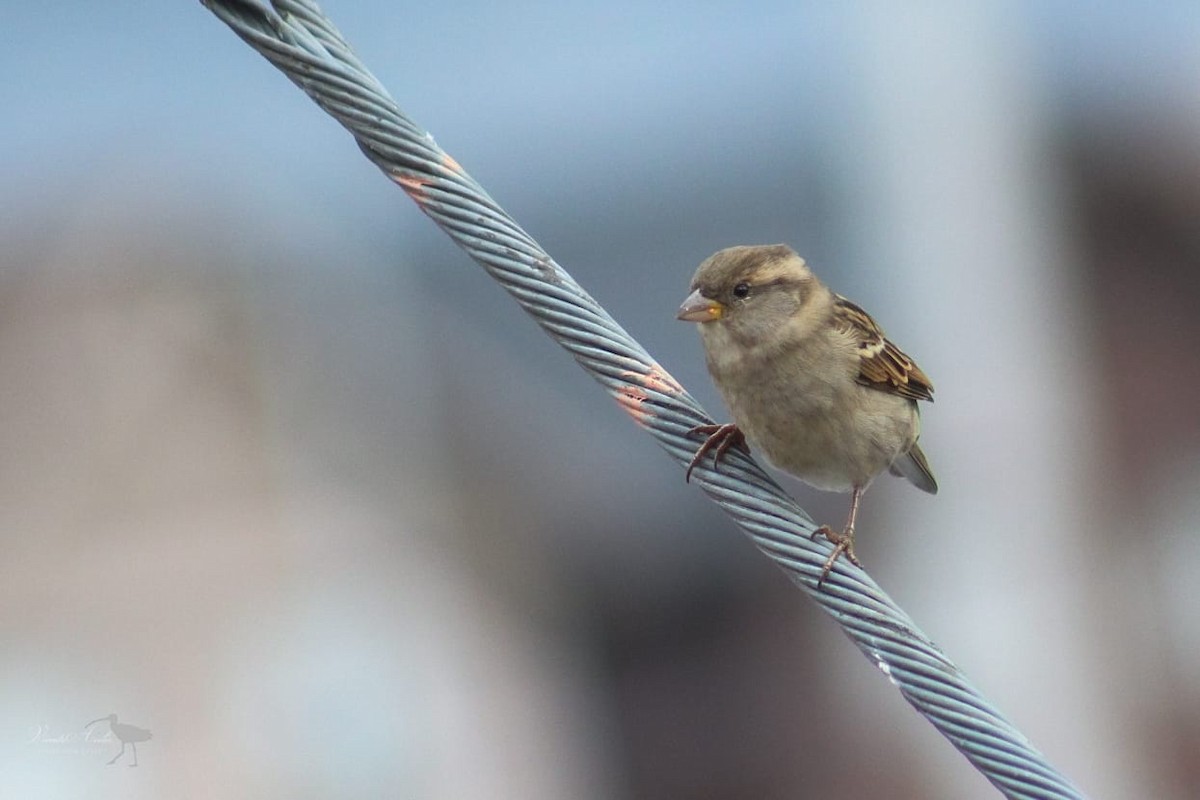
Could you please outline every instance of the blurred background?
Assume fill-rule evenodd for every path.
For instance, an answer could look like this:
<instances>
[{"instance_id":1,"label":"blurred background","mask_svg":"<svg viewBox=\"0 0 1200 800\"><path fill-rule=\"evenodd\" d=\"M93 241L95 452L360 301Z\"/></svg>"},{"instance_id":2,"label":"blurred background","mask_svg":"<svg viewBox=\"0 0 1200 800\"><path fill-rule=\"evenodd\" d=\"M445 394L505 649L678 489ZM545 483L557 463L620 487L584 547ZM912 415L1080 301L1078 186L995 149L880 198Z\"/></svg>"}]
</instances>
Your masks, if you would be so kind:
<instances>
[{"instance_id":1,"label":"blurred background","mask_svg":"<svg viewBox=\"0 0 1200 800\"><path fill-rule=\"evenodd\" d=\"M991 798L997 793L917 714L839 632L507 297L358 152L349 136L197 3L8 3L0 53L4 148L0 148L0 776L0 797L47 798ZM1195 798L1200 781L1200 312L1200 6L1193 2L937 2L906 11L876 3L683 4L408 4L330 0L324 6L392 95L717 416L727 415L707 377L695 330L672 319L696 264L718 247L787 241L837 290L864 305L935 380L938 402L925 408L923 443L942 485L935 499L885 476L866 497L857 549L875 577L1056 766L1093 797ZM842 521L848 499L782 480L818 521ZM107 723L84 724L109 714L153 732L131 769Z\"/></svg>"}]
</instances>

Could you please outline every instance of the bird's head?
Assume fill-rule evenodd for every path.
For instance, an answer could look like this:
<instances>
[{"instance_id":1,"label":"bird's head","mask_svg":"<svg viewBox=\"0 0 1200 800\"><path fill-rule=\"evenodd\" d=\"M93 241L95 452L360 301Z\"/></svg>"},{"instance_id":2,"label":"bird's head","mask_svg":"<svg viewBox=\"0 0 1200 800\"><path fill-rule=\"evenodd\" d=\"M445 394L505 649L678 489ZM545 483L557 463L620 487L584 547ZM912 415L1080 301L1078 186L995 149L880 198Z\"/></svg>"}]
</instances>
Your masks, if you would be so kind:
<instances>
[{"instance_id":1,"label":"bird's head","mask_svg":"<svg viewBox=\"0 0 1200 800\"><path fill-rule=\"evenodd\" d=\"M718 251L700 265L690 285L691 292L678 310L677 319L700 323L702 337L707 343L719 338L730 338L737 346L752 347L779 339L778 334L784 326L802 324L804 315L800 314L822 287L801 257L789 245L737 246Z\"/></svg>"},{"instance_id":2,"label":"bird's head","mask_svg":"<svg viewBox=\"0 0 1200 800\"><path fill-rule=\"evenodd\" d=\"M93 724L106 721L111 724L117 722L117 715L113 713L103 717L99 718L88 723L84 726L86 730L86 728Z\"/></svg>"}]
</instances>

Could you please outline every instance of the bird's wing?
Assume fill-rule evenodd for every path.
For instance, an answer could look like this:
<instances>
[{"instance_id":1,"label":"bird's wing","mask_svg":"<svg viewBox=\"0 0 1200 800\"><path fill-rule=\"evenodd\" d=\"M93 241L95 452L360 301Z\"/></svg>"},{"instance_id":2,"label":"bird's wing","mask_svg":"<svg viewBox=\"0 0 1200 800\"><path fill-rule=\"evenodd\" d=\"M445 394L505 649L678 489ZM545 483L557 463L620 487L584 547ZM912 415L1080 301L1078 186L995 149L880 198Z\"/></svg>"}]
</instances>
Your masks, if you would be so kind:
<instances>
[{"instance_id":1,"label":"bird's wing","mask_svg":"<svg viewBox=\"0 0 1200 800\"><path fill-rule=\"evenodd\" d=\"M853 337L857 343L859 359L859 373L857 379L860 384L886 392L917 400L932 401L933 384L915 362L886 338L883 332L866 311L837 294L834 312L838 328Z\"/></svg>"}]
</instances>

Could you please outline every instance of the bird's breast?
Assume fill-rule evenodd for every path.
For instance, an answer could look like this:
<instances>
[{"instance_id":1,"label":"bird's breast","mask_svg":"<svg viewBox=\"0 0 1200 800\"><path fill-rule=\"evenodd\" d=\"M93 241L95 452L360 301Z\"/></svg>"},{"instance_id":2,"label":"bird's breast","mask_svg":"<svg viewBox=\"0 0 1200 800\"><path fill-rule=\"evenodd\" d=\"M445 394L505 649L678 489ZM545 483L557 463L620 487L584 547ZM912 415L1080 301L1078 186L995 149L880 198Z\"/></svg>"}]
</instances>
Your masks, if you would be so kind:
<instances>
[{"instance_id":1,"label":"bird's breast","mask_svg":"<svg viewBox=\"0 0 1200 800\"><path fill-rule=\"evenodd\" d=\"M762 357L752 352L742 352L736 357L709 358L709 369L735 420L754 448L764 454L774 465L819 488L840 491L866 485L912 445L917 435L919 422L914 402L857 384L856 362L848 354L833 348L797 347L782 356Z\"/></svg>"}]
</instances>

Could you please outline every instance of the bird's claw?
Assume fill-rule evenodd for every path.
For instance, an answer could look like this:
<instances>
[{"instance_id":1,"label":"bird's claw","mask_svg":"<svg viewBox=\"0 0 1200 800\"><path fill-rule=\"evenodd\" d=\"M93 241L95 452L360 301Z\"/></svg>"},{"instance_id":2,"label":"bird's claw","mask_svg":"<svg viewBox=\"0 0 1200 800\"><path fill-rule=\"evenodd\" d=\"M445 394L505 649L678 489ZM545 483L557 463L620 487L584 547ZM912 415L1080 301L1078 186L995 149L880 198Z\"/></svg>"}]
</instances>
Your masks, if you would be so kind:
<instances>
[{"instance_id":1,"label":"bird's claw","mask_svg":"<svg viewBox=\"0 0 1200 800\"><path fill-rule=\"evenodd\" d=\"M840 533L835 531L825 524L810 533L810 538L814 540L819 536L823 536L834 545L834 549L825 562L820 576L817 582L817 589L821 588L839 556L844 553L847 559L855 565L861 567L861 563L855 553L853 544L854 528L848 528Z\"/></svg>"},{"instance_id":2,"label":"bird's claw","mask_svg":"<svg viewBox=\"0 0 1200 800\"><path fill-rule=\"evenodd\" d=\"M689 436L701 434L706 436L689 463L685 473L685 482L690 482L690 476L693 470L700 462L707 453L715 448L713 463L714 468L718 465L724 455L731 447L736 446L746 449L746 441L743 433L733 422L724 424L707 424L694 427L687 432Z\"/></svg>"}]
</instances>

